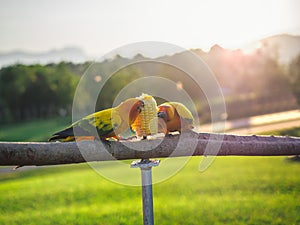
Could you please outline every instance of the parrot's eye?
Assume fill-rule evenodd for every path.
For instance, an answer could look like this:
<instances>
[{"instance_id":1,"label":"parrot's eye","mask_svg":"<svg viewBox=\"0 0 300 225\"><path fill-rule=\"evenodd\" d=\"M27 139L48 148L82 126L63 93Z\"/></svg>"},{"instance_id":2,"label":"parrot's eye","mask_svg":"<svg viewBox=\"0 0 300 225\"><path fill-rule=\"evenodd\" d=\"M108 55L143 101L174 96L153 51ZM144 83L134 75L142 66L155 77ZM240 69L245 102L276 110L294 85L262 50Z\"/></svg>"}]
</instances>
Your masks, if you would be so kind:
<instances>
[{"instance_id":1,"label":"parrot's eye","mask_svg":"<svg viewBox=\"0 0 300 225\"><path fill-rule=\"evenodd\" d=\"M140 113L142 110L142 108L138 105L136 108L136 110Z\"/></svg>"},{"instance_id":2,"label":"parrot's eye","mask_svg":"<svg viewBox=\"0 0 300 225\"><path fill-rule=\"evenodd\" d=\"M159 112L158 112L157 116L160 118L166 118L167 116L166 112L161 111Z\"/></svg>"}]
</instances>

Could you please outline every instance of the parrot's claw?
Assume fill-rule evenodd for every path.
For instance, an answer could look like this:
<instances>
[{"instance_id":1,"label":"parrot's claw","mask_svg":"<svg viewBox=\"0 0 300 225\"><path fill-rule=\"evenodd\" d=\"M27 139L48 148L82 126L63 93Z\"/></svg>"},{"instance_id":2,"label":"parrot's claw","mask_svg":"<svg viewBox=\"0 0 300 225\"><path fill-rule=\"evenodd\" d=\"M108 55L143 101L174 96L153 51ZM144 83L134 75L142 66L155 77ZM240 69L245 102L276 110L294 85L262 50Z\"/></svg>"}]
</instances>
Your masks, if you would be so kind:
<instances>
[{"instance_id":1,"label":"parrot's claw","mask_svg":"<svg viewBox=\"0 0 300 225\"><path fill-rule=\"evenodd\" d=\"M120 137L119 136L118 141L127 141L131 140L136 139L136 136L131 136L126 138L122 137Z\"/></svg>"},{"instance_id":2,"label":"parrot's claw","mask_svg":"<svg viewBox=\"0 0 300 225\"><path fill-rule=\"evenodd\" d=\"M165 134L165 137L170 137L168 138L175 136L173 134L169 133Z\"/></svg>"}]
</instances>

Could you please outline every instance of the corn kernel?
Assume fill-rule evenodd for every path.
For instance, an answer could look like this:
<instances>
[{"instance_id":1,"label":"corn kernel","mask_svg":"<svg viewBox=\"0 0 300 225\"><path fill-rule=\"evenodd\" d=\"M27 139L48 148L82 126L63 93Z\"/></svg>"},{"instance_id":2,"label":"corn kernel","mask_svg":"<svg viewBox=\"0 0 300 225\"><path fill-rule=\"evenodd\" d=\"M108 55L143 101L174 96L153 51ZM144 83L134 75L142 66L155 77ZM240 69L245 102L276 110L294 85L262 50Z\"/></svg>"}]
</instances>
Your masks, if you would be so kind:
<instances>
[{"instance_id":1,"label":"corn kernel","mask_svg":"<svg viewBox=\"0 0 300 225\"><path fill-rule=\"evenodd\" d=\"M153 135L157 133L158 131L158 127L157 108L157 104L155 100L152 96L145 94L143 94L138 98L144 102L144 106L141 112L135 121L132 126L132 129L136 132L136 136L145 138L149 135Z\"/></svg>"}]
</instances>

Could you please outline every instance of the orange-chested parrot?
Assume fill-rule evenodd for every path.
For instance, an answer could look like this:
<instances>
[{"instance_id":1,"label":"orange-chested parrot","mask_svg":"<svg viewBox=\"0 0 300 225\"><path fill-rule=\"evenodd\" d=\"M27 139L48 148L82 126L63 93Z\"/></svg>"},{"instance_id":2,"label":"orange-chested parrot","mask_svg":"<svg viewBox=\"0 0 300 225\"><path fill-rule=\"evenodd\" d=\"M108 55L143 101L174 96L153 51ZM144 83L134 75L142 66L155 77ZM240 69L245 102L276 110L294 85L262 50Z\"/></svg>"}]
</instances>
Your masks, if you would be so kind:
<instances>
[{"instance_id":1,"label":"orange-chested parrot","mask_svg":"<svg viewBox=\"0 0 300 225\"><path fill-rule=\"evenodd\" d=\"M170 132L179 131L180 133L183 131L191 130L195 127L193 126L194 122L194 119L192 114L187 107L182 104L183 103L175 102L166 102L158 106L159 131L161 131L165 133L166 134Z\"/></svg>"},{"instance_id":2,"label":"orange-chested parrot","mask_svg":"<svg viewBox=\"0 0 300 225\"><path fill-rule=\"evenodd\" d=\"M105 140L112 137L113 138L119 139L119 134L131 128L131 126L141 111L144 106L143 101L135 98L131 98L126 100L119 105L115 107L96 112L81 119L71 125L67 128L54 134L48 141L59 140L63 142L75 141L75 135L78 140L93 139L98 135L100 139ZM75 134L73 133L75 128ZM97 134L94 133L97 132Z\"/></svg>"}]
</instances>

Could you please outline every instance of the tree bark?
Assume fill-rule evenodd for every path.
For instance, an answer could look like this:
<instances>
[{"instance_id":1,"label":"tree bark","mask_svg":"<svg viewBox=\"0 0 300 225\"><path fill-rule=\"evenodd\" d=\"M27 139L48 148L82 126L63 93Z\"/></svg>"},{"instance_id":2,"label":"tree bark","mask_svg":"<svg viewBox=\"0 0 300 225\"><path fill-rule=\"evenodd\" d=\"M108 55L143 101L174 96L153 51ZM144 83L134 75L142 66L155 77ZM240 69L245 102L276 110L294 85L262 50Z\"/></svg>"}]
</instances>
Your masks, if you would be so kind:
<instances>
[{"instance_id":1,"label":"tree bark","mask_svg":"<svg viewBox=\"0 0 300 225\"><path fill-rule=\"evenodd\" d=\"M300 138L267 136L243 136L215 134L188 132L180 135L169 135L151 140L131 141L113 141L109 142L91 141L69 142L65 143L55 142L0 142L0 165L48 165L78 163L90 161L101 161L116 160L156 158L208 155L228 156L232 155L241 156L269 156L292 155L300 155Z\"/></svg>"}]
</instances>

